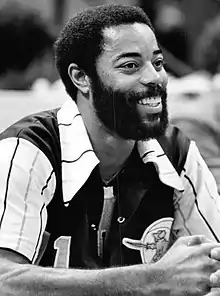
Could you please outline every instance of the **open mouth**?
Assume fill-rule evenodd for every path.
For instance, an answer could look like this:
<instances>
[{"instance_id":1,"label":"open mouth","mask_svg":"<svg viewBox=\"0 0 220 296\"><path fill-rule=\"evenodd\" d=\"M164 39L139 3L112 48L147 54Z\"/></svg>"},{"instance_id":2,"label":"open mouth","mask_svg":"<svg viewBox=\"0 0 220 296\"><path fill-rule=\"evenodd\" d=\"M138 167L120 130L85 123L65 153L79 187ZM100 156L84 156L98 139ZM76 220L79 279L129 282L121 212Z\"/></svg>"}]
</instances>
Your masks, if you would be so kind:
<instances>
[{"instance_id":1,"label":"open mouth","mask_svg":"<svg viewBox=\"0 0 220 296\"><path fill-rule=\"evenodd\" d=\"M141 99L136 102L141 105L145 105L149 107L158 107L161 103L161 97L159 96L155 96L157 97L150 97Z\"/></svg>"}]
</instances>

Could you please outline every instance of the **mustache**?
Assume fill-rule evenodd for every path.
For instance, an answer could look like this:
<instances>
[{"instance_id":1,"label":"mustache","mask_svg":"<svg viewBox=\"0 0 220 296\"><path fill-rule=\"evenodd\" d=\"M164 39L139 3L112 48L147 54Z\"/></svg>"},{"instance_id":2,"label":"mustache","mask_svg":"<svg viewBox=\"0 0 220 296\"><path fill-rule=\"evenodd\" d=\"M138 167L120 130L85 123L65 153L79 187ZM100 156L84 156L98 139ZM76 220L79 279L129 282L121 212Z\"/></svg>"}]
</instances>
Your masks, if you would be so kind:
<instances>
[{"instance_id":1,"label":"mustache","mask_svg":"<svg viewBox=\"0 0 220 296\"><path fill-rule=\"evenodd\" d=\"M149 97L154 97L158 96L162 97L162 100L165 100L167 96L167 92L166 87L161 86L161 85L151 83L147 85L147 89L143 91L135 92L136 91L131 91L126 94L127 102L130 104L135 104L138 100Z\"/></svg>"},{"instance_id":2,"label":"mustache","mask_svg":"<svg viewBox=\"0 0 220 296\"><path fill-rule=\"evenodd\" d=\"M165 87L162 86L157 84L148 84L147 89L148 87L148 89L145 94L147 97L154 96L161 96L163 97L166 93L167 92Z\"/></svg>"}]
</instances>

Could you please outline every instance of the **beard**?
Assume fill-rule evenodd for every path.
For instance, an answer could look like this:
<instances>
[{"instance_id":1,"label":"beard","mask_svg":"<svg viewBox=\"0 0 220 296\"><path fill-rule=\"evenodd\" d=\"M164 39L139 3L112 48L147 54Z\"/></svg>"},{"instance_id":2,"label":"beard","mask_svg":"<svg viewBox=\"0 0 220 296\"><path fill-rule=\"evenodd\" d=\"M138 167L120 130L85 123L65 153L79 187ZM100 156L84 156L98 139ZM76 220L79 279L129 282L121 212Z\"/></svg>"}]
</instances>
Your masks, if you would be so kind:
<instances>
[{"instance_id":1,"label":"beard","mask_svg":"<svg viewBox=\"0 0 220 296\"><path fill-rule=\"evenodd\" d=\"M92 84L93 103L96 114L100 121L108 131L126 140L133 140L137 141L142 140L147 140L151 138L157 138L164 134L168 125L167 96L166 88L156 84L149 83L147 87L147 91L138 92L132 91L125 91L116 90L111 87L104 84L98 76L95 79L93 75ZM137 111L137 107L138 101L144 98L151 97L157 97L161 96L162 110L160 113L153 114L145 113L144 115Z\"/></svg>"}]
</instances>

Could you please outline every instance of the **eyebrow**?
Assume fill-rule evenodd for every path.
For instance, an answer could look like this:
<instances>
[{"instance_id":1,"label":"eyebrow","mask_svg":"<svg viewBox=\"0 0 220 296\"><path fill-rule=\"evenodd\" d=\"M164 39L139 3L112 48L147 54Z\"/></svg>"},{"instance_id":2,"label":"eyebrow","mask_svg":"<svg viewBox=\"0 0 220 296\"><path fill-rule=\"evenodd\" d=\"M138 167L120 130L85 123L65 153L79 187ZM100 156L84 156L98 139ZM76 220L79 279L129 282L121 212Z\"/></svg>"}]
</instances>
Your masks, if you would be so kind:
<instances>
[{"instance_id":1,"label":"eyebrow","mask_svg":"<svg viewBox=\"0 0 220 296\"><path fill-rule=\"evenodd\" d=\"M163 54L162 50L160 49L158 49L154 51L153 54L156 55Z\"/></svg>"},{"instance_id":2,"label":"eyebrow","mask_svg":"<svg viewBox=\"0 0 220 296\"><path fill-rule=\"evenodd\" d=\"M138 57L142 56L138 53L136 52L125 52L127 53L122 53L117 56L115 60L116 61L117 61L123 58Z\"/></svg>"},{"instance_id":3,"label":"eyebrow","mask_svg":"<svg viewBox=\"0 0 220 296\"><path fill-rule=\"evenodd\" d=\"M141 54L140 54L136 52L125 52L127 53L122 53L117 56L115 60L116 61L117 61L123 58L139 57L141 57ZM160 49L158 49L154 51L153 54L153 55L157 55L162 54L162 50Z\"/></svg>"}]
</instances>

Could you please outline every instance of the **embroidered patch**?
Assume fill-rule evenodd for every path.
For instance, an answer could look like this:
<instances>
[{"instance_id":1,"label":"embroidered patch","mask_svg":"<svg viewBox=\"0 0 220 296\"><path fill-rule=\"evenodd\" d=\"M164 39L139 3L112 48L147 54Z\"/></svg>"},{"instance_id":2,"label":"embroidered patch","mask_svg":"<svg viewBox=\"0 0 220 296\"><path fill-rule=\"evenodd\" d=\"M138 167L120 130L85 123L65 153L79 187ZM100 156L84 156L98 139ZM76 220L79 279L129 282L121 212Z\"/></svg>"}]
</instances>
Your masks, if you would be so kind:
<instances>
[{"instance_id":1,"label":"embroidered patch","mask_svg":"<svg viewBox=\"0 0 220 296\"><path fill-rule=\"evenodd\" d=\"M140 240L136 240L128 238L123 238L122 242L126 247L130 249L139 250L141 255L142 263L153 263L157 261L164 255L168 248L170 244L170 238L172 225L174 218L162 218L156 221L146 228Z\"/></svg>"}]
</instances>

